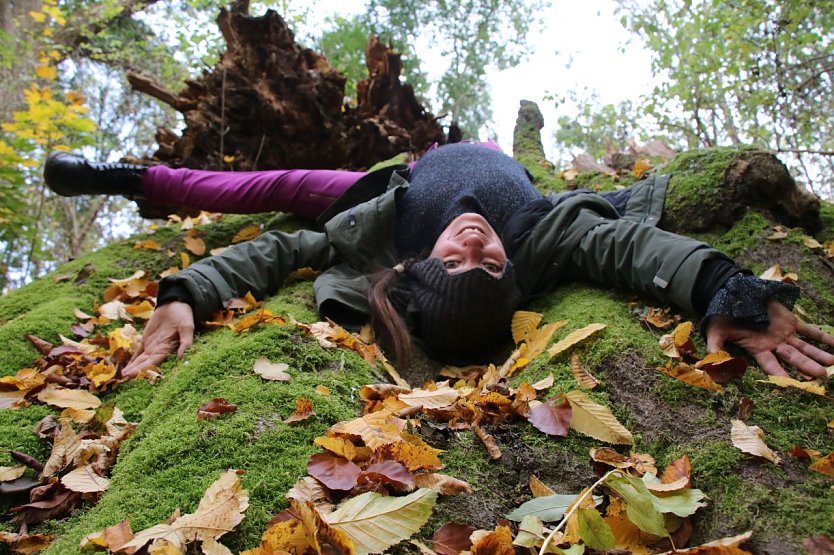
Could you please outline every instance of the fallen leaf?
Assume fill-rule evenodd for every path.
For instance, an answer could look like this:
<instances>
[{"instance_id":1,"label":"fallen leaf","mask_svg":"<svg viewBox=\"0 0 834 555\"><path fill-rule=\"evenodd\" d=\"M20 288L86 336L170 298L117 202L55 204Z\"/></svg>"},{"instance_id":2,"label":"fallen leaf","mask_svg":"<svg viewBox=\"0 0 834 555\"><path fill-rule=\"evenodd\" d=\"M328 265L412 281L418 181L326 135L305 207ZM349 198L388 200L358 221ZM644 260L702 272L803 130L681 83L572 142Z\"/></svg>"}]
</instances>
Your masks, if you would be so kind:
<instances>
[{"instance_id":1,"label":"fallen leaf","mask_svg":"<svg viewBox=\"0 0 834 555\"><path fill-rule=\"evenodd\" d=\"M399 461L387 460L369 465L359 476L357 480L357 484L365 484L378 482L391 487L394 491L401 492L409 492L414 490L416 484L414 476L410 473L403 463Z\"/></svg>"},{"instance_id":2,"label":"fallen leaf","mask_svg":"<svg viewBox=\"0 0 834 555\"><path fill-rule=\"evenodd\" d=\"M785 230L783 226L778 225L773 227L773 231L772 235L768 236L767 239L772 240L779 240L787 238L789 235L787 231Z\"/></svg>"},{"instance_id":3,"label":"fallen leaf","mask_svg":"<svg viewBox=\"0 0 834 555\"><path fill-rule=\"evenodd\" d=\"M826 535L819 534L805 539L802 544L807 550L809 555L830 555L834 554L834 539Z\"/></svg>"},{"instance_id":4,"label":"fallen leaf","mask_svg":"<svg viewBox=\"0 0 834 555\"><path fill-rule=\"evenodd\" d=\"M751 555L750 552L737 547L748 540L752 536L752 531L749 531L736 536L713 541L702 545L684 549L678 549L673 552L671 551L665 552L659 555Z\"/></svg>"},{"instance_id":5,"label":"fallen leaf","mask_svg":"<svg viewBox=\"0 0 834 555\"><path fill-rule=\"evenodd\" d=\"M319 395L324 396L330 396L330 390L325 386L320 384L315 387L314 392Z\"/></svg>"},{"instance_id":6,"label":"fallen leaf","mask_svg":"<svg viewBox=\"0 0 834 555\"><path fill-rule=\"evenodd\" d=\"M430 489L420 489L404 497L385 497L373 492L368 492L343 502L334 512L322 516L323 520L332 526L345 532L352 542L356 550L356 555L364 555L383 552L393 545L413 535L423 526L430 516L436 500L437 492Z\"/></svg>"},{"instance_id":7,"label":"fallen leaf","mask_svg":"<svg viewBox=\"0 0 834 555\"><path fill-rule=\"evenodd\" d=\"M425 409L437 409L447 407L455 403L460 396L458 391L447 386L439 387L435 390L431 391L420 389L416 389L408 393L400 393L397 398L409 406L419 406Z\"/></svg>"},{"instance_id":8,"label":"fallen leaf","mask_svg":"<svg viewBox=\"0 0 834 555\"><path fill-rule=\"evenodd\" d=\"M559 354L574 346L580 342L588 338L597 332L605 328L605 324L594 323L574 331L548 349L549 360L550 359Z\"/></svg>"},{"instance_id":9,"label":"fallen leaf","mask_svg":"<svg viewBox=\"0 0 834 555\"><path fill-rule=\"evenodd\" d=\"M74 390L57 387L48 387L37 394L38 400L46 404L63 408L86 409L98 408L101 404L101 400L97 397L86 391L80 390Z\"/></svg>"},{"instance_id":10,"label":"fallen leaf","mask_svg":"<svg viewBox=\"0 0 834 555\"><path fill-rule=\"evenodd\" d=\"M33 555L46 549L56 536L48 534L18 534L2 531L0 531L0 544L4 543L8 545L12 553L18 555Z\"/></svg>"},{"instance_id":11,"label":"fallen leaf","mask_svg":"<svg viewBox=\"0 0 834 555\"><path fill-rule=\"evenodd\" d=\"M543 317L541 313L519 310L514 313L512 317L511 326L512 334L514 342L518 344L525 340L530 333L538 327Z\"/></svg>"},{"instance_id":12,"label":"fallen leaf","mask_svg":"<svg viewBox=\"0 0 834 555\"><path fill-rule=\"evenodd\" d=\"M830 454L826 456L819 459L809 466L810 470L834 477L834 453L830 453Z\"/></svg>"},{"instance_id":13,"label":"fallen leaf","mask_svg":"<svg viewBox=\"0 0 834 555\"><path fill-rule=\"evenodd\" d=\"M359 466L342 458L322 453L318 453L311 456L307 464L307 471L309 475L315 478L331 490L344 491L348 491L354 487L357 483L358 478L362 471Z\"/></svg>"},{"instance_id":14,"label":"fallen leaf","mask_svg":"<svg viewBox=\"0 0 834 555\"><path fill-rule=\"evenodd\" d=\"M302 397L295 399L296 408L294 412L283 421L286 423L291 423L301 421L308 419L316 414L313 408L312 402L309 399Z\"/></svg>"},{"instance_id":15,"label":"fallen leaf","mask_svg":"<svg viewBox=\"0 0 834 555\"><path fill-rule=\"evenodd\" d=\"M15 480L23 475L27 467L20 465L19 466L9 467L4 466L0 468L0 482L9 482Z\"/></svg>"},{"instance_id":16,"label":"fallen leaf","mask_svg":"<svg viewBox=\"0 0 834 555\"><path fill-rule=\"evenodd\" d=\"M240 230L236 235L232 238L231 243L235 244L240 242L247 241L256 237L261 234L262 230L261 226L255 225L249 225Z\"/></svg>"},{"instance_id":17,"label":"fallen leaf","mask_svg":"<svg viewBox=\"0 0 834 555\"><path fill-rule=\"evenodd\" d=\"M188 251L197 256L201 256L205 254L206 250L206 246L204 241L198 237L185 235L184 240L185 247Z\"/></svg>"},{"instance_id":18,"label":"fallen leaf","mask_svg":"<svg viewBox=\"0 0 834 555\"><path fill-rule=\"evenodd\" d=\"M675 324L676 318L671 316L668 309L664 308L664 309L653 307L649 308L648 313L643 319L643 321L658 329L665 329Z\"/></svg>"},{"instance_id":19,"label":"fallen leaf","mask_svg":"<svg viewBox=\"0 0 834 555\"><path fill-rule=\"evenodd\" d=\"M599 385L599 381L582 367L577 354L573 353L571 356L571 371L575 379L576 379L580 386L586 389L593 389Z\"/></svg>"},{"instance_id":20,"label":"fallen leaf","mask_svg":"<svg viewBox=\"0 0 834 555\"><path fill-rule=\"evenodd\" d=\"M655 474L657 471L654 458L649 455L643 454L635 454L628 456L619 453L613 449L608 447L601 448L591 448L590 453L592 460L610 467L624 470L633 469L632 475L636 472L640 476L646 473Z\"/></svg>"},{"instance_id":21,"label":"fallen leaf","mask_svg":"<svg viewBox=\"0 0 834 555\"><path fill-rule=\"evenodd\" d=\"M400 433L405 422L385 411L379 411L353 420L340 422L331 427L330 431L337 434L341 433L360 437L370 449L376 450L386 445L403 441Z\"/></svg>"},{"instance_id":22,"label":"fallen leaf","mask_svg":"<svg viewBox=\"0 0 834 555\"><path fill-rule=\"evenodd\" d=\"M437 490L440 495L452 495L460 493L467 493L471 492L471 487L467 482L444 474L434 473L422 473L414 476L416 488L432 488Z\"/></svg>"},{"instance_id":23,"label":"fallen leaf","mask_svg":"<svg viewBox=\"0 0 834 555\"><path fill-rule=\"evenodd\" d=\"M808 448L804 448L798 445L794 445L790 450L788 454L795 458L810 460L816 460L822 458L822 454L818 451Z\"/></svg>"},{"instance_id":24,"label":"fallen leaf","mask_svg":"<svg viewBox=\"0 0 834 555\"><path fill-rule=\"evenodd\" d=\"M309 502L313 503L318 511L322 513L332 511L334 507L330 495L330 491L318 480L310 476L306 476L299 479L291 489L284 496L288 499L295 499L301 502Z\"/></svg>"},{"instance_id":25,"label":"fallen leaf","mask_svg":"<svg viewBox=\"0 0 834 555\"><path fill-rule=\"evenodd\" d=\"M260 357L255 362L252 370L266 380L279 381L290 381L293 377L285 371L289 368L288 364L282 362L280 363L272 363L265 357Z\"/></svg>"},{"instance_id":26,"label":"fallen leaf","mask_svg":"<svg viewBox=\"0 0 834 555\"><path fill-rule=\"evenodd\" d=\"M661 482L666 484L678 482L681 478L686 478L686 487L690 487L691 469L691 465L690 460L687 454L685 454L670 463L665 469L661 478Z\"/></svg>"},{"instance_id":27,"label":"fallen leaf","mask_svg":"<svg viewBox=\"0 0 834 555\"><path fill-rule=\"evenodd\" d=\"M125 519L119 523L108 527L103 530L89 534L82 539L78 548L83 551L96 549L102 547L112 552L120 551L121 546L134 538L128 519Z\"/></svg>"},{"instance_id":28,"label":"fallen leaf","mask_svg":"<svg viewBox=\"0 0 834 555\"><path fill-rule=\"evenodd\" d=\"M744 452L759 457L765 458L778 465L782 462L780 457L764 443L764 432L757 426L748 426L741 421L736 419L732 419L731 440L734 446Z\"/></svg>"},{"instance_id":29,"label":"fallen leaf","mask_svg":"<svg viewBox=\"0 0 834 555\"><path fill-rule=\"evenodd\" d=\"M695 351L695 347L690 338L693 328L691 320L678 325L672 333L663 335L659 341L659 343L665 355L671 358L681 358L685 355L694 355Z\"/></svg>"},{"instance_id":30,"label":"fallen leaf","mask_svg":"<svg viewBox=\"0 0 834 555\"><path fill-rule=\"evenodd\" d=\"M557 494L554 490L545 484L539 479L535 475L531 475L529 482L529 486L534 497L542 497Z\"/></svg>"},{"instance_id":31,"label":"fallen leaf","mask_svg":"<svg viewBox=\"0 0 834 555\"><path fill-rule=\"evenodd\" d=\"M798 281L798 277L796 273L788 272L790 273L783 273L781 266L779 264L775 264L760 275L759 278L766 280L779 281L787 283L795 283Z\"/></svg>"},{"instance_id":32,"label":"fallen leaf","mask_svg":"<svg viewBox=\"0 0 834 555\"><path fill-rule=\"evenodd\" d=\"M680 362L673 366L670 360L666 366L658 367L657 370L679 381L704 389L716 391L723 393L725 388L714 382L710 376L704 371L698 369L686 363Z\"/></svg>"},{"instance_id":33,"label":"fallen leaf","mask_svg":"<svg viewBox=\"0 0 834 555\"><path fill-rule=\"evenodd\" d=\"M449 522L434 532L432 539L435 551L440 555L458 555L460 552L469 550L472 544L470 538L471 534L477 529L469 525Z\"/></svg>"},{"instance_id":34,"label":"fallen leaf","mask_svg":"<svg viewBox=\"0 0 834 555\"><path fill-rule=\"evenodd\" d=\"M574 501L578 495L555 494L541 497L537 497L526 502L506 515L507 519L520 522L526 516L531 515L539 518L544 522L553 522L561 520L565 512ZM599 498L594 498L597 503L602 500Z\"/></svg>"},{"instance_id":35,"label":"fallen leaf","mask_svg":"<svg viewBox=\"0 0 834 555\"><path fill-rule=\"evenodd\" d=\"M619 498L624 502L628 519L643 531L656 536L663 537L667 534L664 517L654 504L656 497L650 493L641 479L619 474L610 474L603 483L616 493Z\"/></svg>"},{"instance_id":36,"label":"fallen leaf","mask_svg":"<svg viewBox=\"0 0 834 555\"><path fill-rule=\"evenodd\" d=\"M768 376L768 379L764 380L756 380L760 383L771 383L783 388L792 387L810 393L821 396L826 396L825 388L817 383L813 382L801 382L795 379L785 376Z\"/></svg>"},{"instance_id":37,"label":"fallen leaf","mask_svg":"<svg viewBox=\"0 0 834 555\"><path fill-rule=\"evenodd\" d=\"M802 240L803 244L810 249L814 250L823 249L823 245L814 238L803 234Z\"/></svg>"},{"instance_id":38,"label":"fallen leaf","mask_svg":"<svg viewBox=\"0 0 834 555\"><path fill-rule=\"evenodd\" d=\"M572 407L572 416L570 427L580 433L605 442L616 444L633 444L633 438L631 434L616 418L609 409L594 402L585 394L579 391L572 391L565 394Z\"/></svg>"},{"instance_id":39,"label":"fallen leaf","mask_svg":"<svg viewBox=\"0 0 834 555\"><path fill-rule=\"evenodd\" d=\"M559 396L550 399L531 408L527 416L527 420L537 429L549 435L561 437L567 437L571 421L572 410L570 404L563 394Z\"/></svg>"},{"instance_id":40,"label":"fallen leaf","mask_svg":"<svg viewBox=\"0 0 834 555\"><path fill-rule=\"evenodd\" d=\"M201 421L214 419L225 413L235 412L237 410L237 406L228 402L222 398L214 398L213 400L205 403L198 408L197 415L197 420Z\"/></svg>"},{"instance_id":41,"label":"fallen leaf","mask_svg":"<svg viewBox=\"0 0 834 555\"><path fill-rule=\"evenodd\" d=\"M158 242L153 240L148 239L148 240L139 241L135 242L133 248L136 249L141 249L158 251L162 249L162 245Z\"/></svg>"},{"instance_id":42,"label":"fallen leaf","mask_svg":"<svg viewBox=\"0 0 834 555\"><path fill-rule=\"evenodd\" d=\"M68 490L84 493L93 493L105 491L109 485L108 479L96 473L90 464L75 469L65 475L61 478L61 482Z\"/></svg>"},{"instance_id":43,"label":"fallen leaf","mask_svg":"<svg viewBox=\"0 0 834 555\"><path fill-rule=\"evenodd\" d=\"M474 534L472 538L473 542L471 550L472 555L515 555L515 550L512 544L512 536L508 526L498 525L495 530L479 536Z\"/></svg>"},{"instance_id":44,"label":"fallen leaf","mask_svg":"<svg viewBox=\"0 0 834 555\"><path fill-rule=\"evenodd\" d=\"M496 460L502 457L500 449L497 444L494 437L485 430L479 425L473 423L472 429L484 445L491 459Z\"/></svg>"}]
</instances>

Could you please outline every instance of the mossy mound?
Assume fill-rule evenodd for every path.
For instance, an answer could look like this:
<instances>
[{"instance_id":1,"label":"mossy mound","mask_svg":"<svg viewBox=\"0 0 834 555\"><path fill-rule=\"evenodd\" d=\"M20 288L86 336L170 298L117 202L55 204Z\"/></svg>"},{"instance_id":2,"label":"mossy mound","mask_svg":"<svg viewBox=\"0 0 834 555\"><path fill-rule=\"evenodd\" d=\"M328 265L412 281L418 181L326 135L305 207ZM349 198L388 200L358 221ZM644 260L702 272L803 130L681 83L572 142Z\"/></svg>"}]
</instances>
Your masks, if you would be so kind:
<instances>
[{"instance_id":1,"label":"mossy mound","mask_svg":"<svg viewBox=\"0 0 834 555\"><path fill-rule=\"evenodd\" d=\"M129 518L134 531L162 522L178 507L185 513L193 511L208 484L227 468L245 469L242 481L252 498L243 523L222 541L234 550L256 547L270 517L287 506L284 494L305 471L306 459L317 450L311 442L332 424L358 415L357 388L385 377L351 352L325 349L293 326L270 325L237 335L226 329L201 333L183 360L170 359L163 365L164 379L153 386L143 382L128 383L103 398L124 410L128 420L140 423L135 434L121 449L110 486L95 506L87 505L67 519L44 523L32 531L58 534L47 554L76 553L83 535ZM807 469L808 462L787 455L794 444L825 453L834 452L834 437L826 425L834 419L834 407L829 399L757 382L765 375L751 367L741 382L729 384L724 394L694 389L654 370L666 361L656 341L663 332L645 327L637 315L647 301L619 291L570 283L529 308L543 312L547 321L570 320L555 339L594 321L608 325L603 332L575 350L583 366L603 382L590 396L609 407L636 438L632 451L652 454L661 468L685 452L692 459L693 487L703 489L711 501L694 517L694 544L753 529L750 548L757 553L797 553L804 538L814 534L834 535L832 479ZM588 450L602 443L571 431L568 439L550 439L525 422L489 427L504 455L493 462L474 433L420 427L424 440L441 449L446 472L473 485L472 493L440 498L431 520L419 534L427 540L439 525L450 520L490 528L510 510L530 498L528 482L533 474L560 493L577 493L595 479ZM56 343L74 321L73 308L92 312L110 278L124 278L141 268L153 276L179 261L183 231L165 227L153 236L176 254L133 249L134 240L123 241L60 267L56 272L0 299L3 376L31 364L39 354L23 336L30 333ZM799 303L811 322L831 325L834 304L824 256L802 245L799 230L781 241L770 241L771 218L751 208L724 233L713 229L704 237L757 271L779 261L796 260L785 267L798 272L807 298ZM43 416L57 412L40 404L13 411L0 410L0 449L18 449L44 460L50 448L30 431ZM740 400L749 399L754 405L748 423L763 428L768 444L786 460L781 468L740 452L730 444L730 419L737 417ZM237 231L252 222L289 231L302 223L288 217L265 215L258 218L234 217L200 228L209 248L226 245ZM310 282L299 282L284 289L264 306L307 323L317 320ZM555 384L548 395L578 388L571 373L568 355L537 360L513 378L513 385L554 374ZM292 379L289 383L265 382L251 371L258 357L288 363ZM213 421L196 421L197 407L216 396L238 405L238 411ZM296 424L283 423L299 396L312 399L316 417ZM701 163L689 152L677 167L704 167L716 179L722 174L712 152ZM824 234L830 234L830 210L823 206ZM700 194L715 185L706 182L691 189L691 194ZM81 270L91 264L96 271L81 281ZM316 394L317 385L328 387L330 395ZM821 274L812 281L808 264ZM400 546L396 552L412 552L412 547ZM0 466L11 462L0 454Z\"/></svg>"}]
</instances>

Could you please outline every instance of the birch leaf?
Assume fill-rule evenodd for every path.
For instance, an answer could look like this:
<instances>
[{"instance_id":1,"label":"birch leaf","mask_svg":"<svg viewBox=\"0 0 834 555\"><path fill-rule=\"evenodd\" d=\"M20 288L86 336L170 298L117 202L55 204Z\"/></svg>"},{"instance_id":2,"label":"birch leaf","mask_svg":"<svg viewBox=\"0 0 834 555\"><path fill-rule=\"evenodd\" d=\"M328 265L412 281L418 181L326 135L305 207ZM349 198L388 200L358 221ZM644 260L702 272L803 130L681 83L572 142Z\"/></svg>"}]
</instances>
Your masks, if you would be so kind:
<instances>
[{"instance_id":1,"label":"birch leaf","mask_svg":"<svg viewBox=\"0 0 834 555\"><path fill-rule=\"evenodd\" d=\"M106 478L95 473L90 465L86 465L75 469L65 475L61 478L61 482L68 490L84 493L95 493L105 491L109 486L109 480Z\"/></svg>"},{"instance_id":2,"label":"birch leaf","mask_svg":"<svg viewBox=\"0 0 834 555\"><path fill-rule=\"evenodd\" d=\"M570 427L580 433L599 440L614 444L624 444L629 445L633 444L633 438L631 434L616 418L609 409L594 402L585 394L579 391L572 391L565 394L572 407L572 415Z\"/></svg>"},{"instance_id":3,"label":"birch leaf","mask_svg":"<svg viewBox=\"0 0 834 555\"><path fill-rule=\"evenodd\" d=\"M605 324L594 323L579 329L572 332L552 346L548 349L549 360L591 336L597 332L605 328Z\"/></svg>"},{"instance_id":4,"label":"birch leaf","mask_svg":"<svg viewBox=\"0 0 834 555\"><path fill-rule=\"evenodd\" d=\"M46 404L62 408L87 409L98 408L101 404L101 400L97 397L86 391L80 390L73 390L55 387L47 387L37 395L38 400Z\"/></svg>"},{"instance_id":5,"label":"birch leaf","mask_svg":"<svg viewBox=\"0 0 834 555\"><path fill-rule=\"evenodd\" d=\"M437 492L430 489L420 489L411 494L403 497L382 496L374 492L369 492L353 498L340 505L336 511L327 515L322 515L323 520L334 527L345 532L354 544L357 555L383 552L389 547L415 534L427 521L435 504Z\"/></svg>"},{"instance_id":6,"label":"birch leaf","mask_svg":"<svg viewBox=\"0 0 834 555\"><path fill-rule=\"evenodd\" d=\"M815 382L801 382L795 379L785 376L768 376L768 380L756 380L760 383L769 383L774 384L782 388L787 388L792 387L810 393L824 397L826 394L824 387Z\"/></svg>"},{"instance_id":7,"label":"birch leaf","mask_svg":"<svg viewBox=\"0 0 834 555\"><path fill-rule=\"evenodd\" d=\"M732 419L731 440L734 446L742 451L752 455L765 458L778 465L782 462L780 457L765 444L763 431L757 426L748 426L738 419Z\"/></svg>"}]
</instances>

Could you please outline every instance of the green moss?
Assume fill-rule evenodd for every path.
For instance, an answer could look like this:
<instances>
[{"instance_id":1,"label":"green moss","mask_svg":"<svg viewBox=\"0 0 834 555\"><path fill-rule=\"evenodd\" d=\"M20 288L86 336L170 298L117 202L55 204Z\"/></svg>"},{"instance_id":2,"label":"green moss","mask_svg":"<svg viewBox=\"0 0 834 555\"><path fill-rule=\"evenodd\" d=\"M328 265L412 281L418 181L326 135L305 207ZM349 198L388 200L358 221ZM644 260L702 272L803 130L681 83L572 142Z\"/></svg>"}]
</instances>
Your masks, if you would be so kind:
<instances>
[{"instance_id":1,"label":"green moss","mask_svg":"<svg viewBox=\"0 0 834 555\"><path fill-rule=\"evenodd\" d=\"M760 213L749 209L741 219L734 223L732 227L724 233L700 234L694 234L693 237L708 243L732 258L740 258L754 249L768 236L772 234L771 223ZM766 268L750 267L755 272L761 272Z\"/></svg>"},{"instance_id":2,"label":"green moss","mask_svg":"<svg viewBox=\"0 0 834 555\"><path fill-rule=\"evenodd\" d=\"M822 200L820 208L820 218L823 225L823 229L817 238L822 242L826 242L834 240L834 202L827 200Z\"/></svg>"}]
</instances>

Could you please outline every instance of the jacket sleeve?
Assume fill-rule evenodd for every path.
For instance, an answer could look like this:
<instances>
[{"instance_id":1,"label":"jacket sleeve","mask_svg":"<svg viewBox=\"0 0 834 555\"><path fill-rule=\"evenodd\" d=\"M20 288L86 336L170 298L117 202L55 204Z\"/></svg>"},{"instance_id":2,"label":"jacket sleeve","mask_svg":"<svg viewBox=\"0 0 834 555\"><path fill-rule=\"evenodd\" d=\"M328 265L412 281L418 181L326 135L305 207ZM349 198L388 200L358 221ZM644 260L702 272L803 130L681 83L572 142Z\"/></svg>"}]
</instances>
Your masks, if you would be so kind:
<instances>
[{"instance_id":1,"label":"jacket sleeve","mask_svg":"<svg viewBox=\"0 0 834 555\"><path fill-rule=\"evenodd\" d=\"M288 275L294 270L306 267L321 270L332 265L333 251L325 233L303 230L290 234L276 231L265 233L255 239L230 247L221 254L204 259L173 275L163 279L160 285L160 291L174 284L184 286L193 298L195 322L205 321L229 299L243 296L250 291L258 300L274 294L283 284Z\"/></svg>"},{"instance_id":2,"label":"jacket sleeve","mask_svg":"<svg viewBox=\"0 0 834 555\"><path fill-rule=\"evenodd\" d=\"M708 260L716 258L729 259L719 251L702 242L674 234L663 230L624 219L606 219L589 210L582 210L576 219L580 221L597 221L582 237L571 253L570 262L566 277L611 287L631 290L654 298L666 304L672 304L690 313L697 313L692 300L697 277L703 264Z\"/></svg>"}]
</instances>

